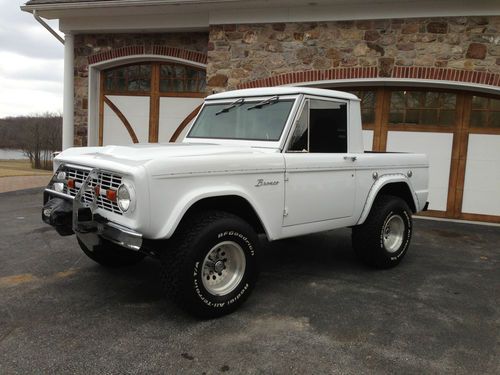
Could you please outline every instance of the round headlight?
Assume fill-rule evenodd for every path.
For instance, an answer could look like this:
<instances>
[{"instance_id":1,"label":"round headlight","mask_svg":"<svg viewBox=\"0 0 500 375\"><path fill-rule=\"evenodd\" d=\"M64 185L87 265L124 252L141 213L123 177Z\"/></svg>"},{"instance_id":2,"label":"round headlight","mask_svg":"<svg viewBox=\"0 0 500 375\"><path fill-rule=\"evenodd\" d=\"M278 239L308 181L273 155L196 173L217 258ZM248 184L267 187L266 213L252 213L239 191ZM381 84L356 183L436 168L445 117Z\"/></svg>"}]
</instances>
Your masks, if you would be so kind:
<instances>
[{"instance_id":1,"label":"round headlight","mask_svg":"<svg viewBox=\"0 0 500 375\"><path fill-rule=\"evenodd\" d=\"M57 175L57 179L60 180L65 180L66 178L66 173L63 171L59 171Z\"/></svg>"},{"instance_id":2,"label":"round headlight","mask_svg":"<svg viewBox=\"0 0 500 375\"><path fill-rule=\"evenodd\" d=\"M120 185L117 191L117 203L120 209L124 212L125 212L130 209L132 197L131 196L131 192L128 187L124 184Z\"/></svg>"}]
</instances>

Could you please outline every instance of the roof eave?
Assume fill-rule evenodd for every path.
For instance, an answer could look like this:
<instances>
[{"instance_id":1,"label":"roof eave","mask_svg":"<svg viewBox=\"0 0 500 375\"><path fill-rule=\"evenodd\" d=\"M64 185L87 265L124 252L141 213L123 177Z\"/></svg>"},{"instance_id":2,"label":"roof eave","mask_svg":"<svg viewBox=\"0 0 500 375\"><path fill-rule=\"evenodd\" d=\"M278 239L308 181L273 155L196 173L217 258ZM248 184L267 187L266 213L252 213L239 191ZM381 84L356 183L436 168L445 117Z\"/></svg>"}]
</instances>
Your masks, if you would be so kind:
<instances>
[{"instance_id":1,"label":"roof eave","mask_svg":"<svg viewBox=\"0 0 500 375\"><path fill-rule=\"evenodd\" d=\"M32 13L34 10L41 11L68 10L77 9L106 8L121 7L142 7L153 6L170 5L174 6L191 5L213 3L230 3L245 2L242 0L184 0L181 2L178 0L109 0L111 1L95 2L85 2L63 3L41 4L29 4L21 5L21 10L23 11Z\"/></svg>"}]
</instances>

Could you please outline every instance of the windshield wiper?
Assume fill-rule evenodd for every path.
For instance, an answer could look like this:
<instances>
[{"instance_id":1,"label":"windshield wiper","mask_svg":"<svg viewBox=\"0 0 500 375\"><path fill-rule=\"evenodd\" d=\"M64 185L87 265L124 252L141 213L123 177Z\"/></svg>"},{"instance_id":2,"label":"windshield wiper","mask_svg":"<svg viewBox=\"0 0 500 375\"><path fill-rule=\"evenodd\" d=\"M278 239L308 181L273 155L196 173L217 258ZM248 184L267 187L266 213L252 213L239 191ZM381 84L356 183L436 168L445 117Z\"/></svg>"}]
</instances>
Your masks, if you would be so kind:
<instances>
[{"instance_id":1,"label":"windshield wiper","mask_svg":"<svg viewBox=\"0 0 500 375\"><path fill-rule=\"evenodd\" d=\"M244 103L245 99L244 98L240 98L230 104L229 106L223 108L214 114L217 115L228 112L230 110L238 105L242 105Z\"/></svg>"},{"instance_id":2,"label":"windshield wiper","mask_svg":"<svg viewBox=\"0 0 500 375\"><path fill-rule=\"evenodd\" d=\"M276 103L279 99L279 97L278 96L274 96L272 97L267 99L256 104L255 105L248 108L247 109L247 110L258 109L262 108L263 106L272 104Z\"/></svg>"}]
</instances>

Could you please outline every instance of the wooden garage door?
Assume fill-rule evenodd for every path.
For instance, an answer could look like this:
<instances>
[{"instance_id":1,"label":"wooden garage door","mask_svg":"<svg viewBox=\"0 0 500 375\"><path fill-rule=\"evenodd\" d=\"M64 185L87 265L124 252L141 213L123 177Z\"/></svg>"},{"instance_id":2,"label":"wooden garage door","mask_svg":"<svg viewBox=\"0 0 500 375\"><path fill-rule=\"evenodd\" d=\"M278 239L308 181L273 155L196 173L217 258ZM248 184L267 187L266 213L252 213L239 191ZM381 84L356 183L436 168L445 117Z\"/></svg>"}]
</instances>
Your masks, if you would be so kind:
<instances>
[{"instance_id":1,"label":"wooden garage door","mask_svg":"<svg viewBox=\"0 0 500 375\"><path fill-rule=\"evenodd\" d=\"M500 97L477 95L470 94L466 99L466 114L468 121L465 122L464 134L460 150L460 160L456 199L456 215L462 218L473 220L487 220L493 222L500 222Z\"/></svg>"},{"instance_id":2,"label":"wooden garage door","mask_svg":"<svg viewBox=\"0 0 500 375\"><path fill-rule=\"evenodd\" d=\"M103 71L101 75L99 123L99 145L116 144L126 144L142 142L168 142L180 124L193 113L202 102L205 95L206 79L205 70L194 67L171 63L149 62L143 62L136 64L125 65Z\"/></svg>"},{"instance_id":3,"label":"wooden garage door","mask_svg":"<svg viewBox=\"0 0 500 375\"><path fill-rule=\"evenodd\" d=\"M361 97L365 150L420 152L428 154L430 162L429 200L430 210L426 215L439 217L496 222L500 222L500 150L500 98L471 92L404 87L382 87L366 88L344 88Z\"/></svg>"}]
</instances>

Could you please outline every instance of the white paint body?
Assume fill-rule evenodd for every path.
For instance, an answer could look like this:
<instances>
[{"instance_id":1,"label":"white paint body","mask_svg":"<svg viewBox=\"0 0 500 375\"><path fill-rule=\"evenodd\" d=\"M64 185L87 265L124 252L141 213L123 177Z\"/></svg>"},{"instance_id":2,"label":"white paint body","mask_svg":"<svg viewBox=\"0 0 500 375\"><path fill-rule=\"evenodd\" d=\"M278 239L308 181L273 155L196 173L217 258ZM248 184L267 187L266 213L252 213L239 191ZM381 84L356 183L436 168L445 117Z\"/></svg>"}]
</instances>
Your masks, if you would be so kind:
<instances>
[{"instance_id":1,"label":"white paint body","mask_svg":"<svg viewBox=\"0 0 500 375\"><path fill-rule=\"evenodd\" d=\"M380 189L387 184L396 182L408 184L416 211L422 211L427 200L428 190L428 158L422 154L386 153L364 153L359 101L355 95L329 90L287 87L232 91L210 96L205 100L210 103L229 103L240 97L262 100L275 95L295 101L281 137L278 141L241 141L185 138L180 144L141 144L129 146L117 146L74 148L61 153L55 160L55 168L64 163L100 168L122 174L126 182L134 186L136 203L134 211L119 215L104 211L98 213L108 219L138 232L148 239L165 239L171 237L186 212L193 204L208 197L237 196L246 200L257 214L269 239L273 240L359 224L365 220ZM287 141L295 124L301 104L306 98L341 101L347 103L348 128L347 133L348 153L285 153ZM273 185L257 186L259 180L277 182Z\"/></svg>"}]
</instances>

